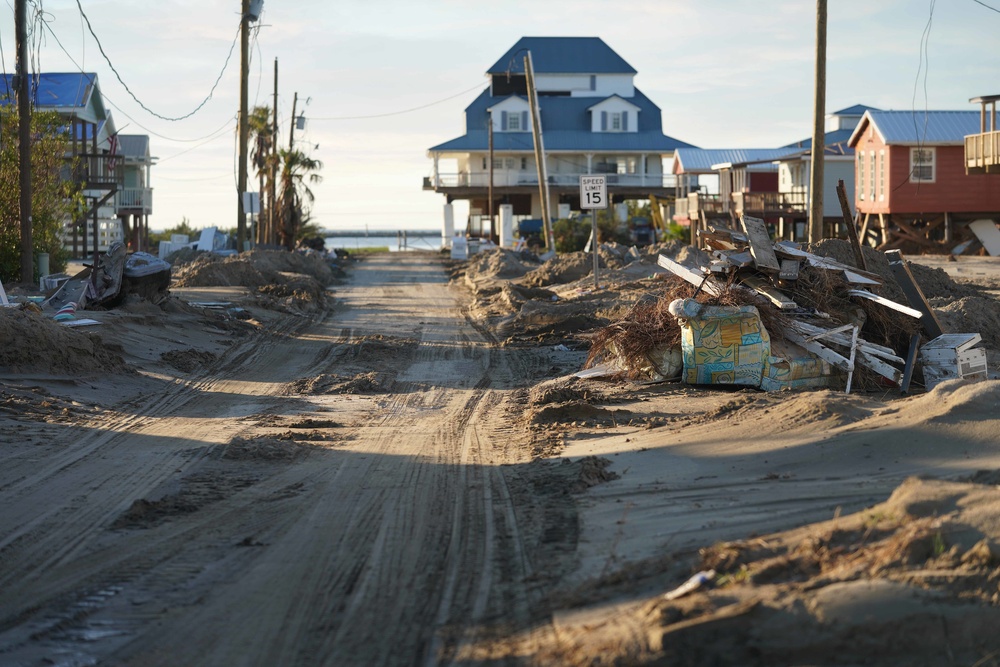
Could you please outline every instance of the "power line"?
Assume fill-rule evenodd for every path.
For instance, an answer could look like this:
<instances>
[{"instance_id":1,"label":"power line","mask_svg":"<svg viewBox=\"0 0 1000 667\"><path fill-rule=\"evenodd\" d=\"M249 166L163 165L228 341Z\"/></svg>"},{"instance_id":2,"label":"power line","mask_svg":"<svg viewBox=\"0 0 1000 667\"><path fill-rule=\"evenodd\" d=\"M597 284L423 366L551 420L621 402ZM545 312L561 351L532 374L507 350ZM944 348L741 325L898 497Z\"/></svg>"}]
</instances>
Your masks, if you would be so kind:
<instances>
[{"instance_id":1,"label":"power line","mask_svg":"<svg viewBox=\"0 0 1000 667\"><path fill-rule=\"evenodd\" d=\"M450 96L427 104L407 109L392 112L368 115L356 116L326 117L310 117L309 121L331 121L354 120L380 118L408 113L430 107L450 100L482 87L482 82L472 87Z\"/></svg>"},{"instance_id":2,"label":"power line","mask_svg":"<svg viewBox=\"0 0 1000 667\"><path fill-rule=\"evenodd\" d=\"M184 115L176 117L170 117L164 116L152 110L139 100L124 81L106 53L82 7L81 0L76 0L80 13L86 23L88 30L96 42L100 52L117 79L136 103L146 111L159 119L173 122L183 120L192 116L203 108L211 99L227 68L235 46L240 34L242 25L238 28L222 68L215 82L202 102L190 112Z\"/></svg>"},{"instance_id":3,"label":"power line","mask_svg":"<svg viewBox=\"0 0 1000 667\"><path fill-rule=\"evenodd\" d=\"M125 117L150 134L159 138L169 141L180 143L188 143L199 142L209 138L213 138L229 126L236 119L233 117L227 119L224 125L208 134L201 137L186 139L181 139L160 134L146 127L139 122L119 107L102 91L102 99ZM73 57L64 46L58 36L47 22L42 23L55 40L57 44L67 57L82 74L86 74L85 70Z\"/></svg>"},{"instance_id":4,"label":"power line","mask_svg":"<svg viewBox=\"0 0 1000 667\"><path fill-rule=\"evenodd\" d=\"M973 1L982 6L995 12L1000 13L1000 10L985 3L980 0L974 0Z\"/></svg>"}]
</instances>

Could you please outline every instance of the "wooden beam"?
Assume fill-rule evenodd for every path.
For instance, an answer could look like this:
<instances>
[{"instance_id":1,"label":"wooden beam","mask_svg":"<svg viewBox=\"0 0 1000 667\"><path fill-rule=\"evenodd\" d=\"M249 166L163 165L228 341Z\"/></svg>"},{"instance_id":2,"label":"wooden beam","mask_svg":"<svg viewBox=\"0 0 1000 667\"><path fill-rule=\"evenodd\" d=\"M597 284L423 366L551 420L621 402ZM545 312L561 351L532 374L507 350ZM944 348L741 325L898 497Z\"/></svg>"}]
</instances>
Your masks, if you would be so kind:
<instances>
[{"instance_id":1,"label":"wooden beam","mask_svg":"<svg viewBox=\"0 0 1000 667\"><path fill-rule=\"evenodd\" d=\"M892 250L885 253L889 261L889 266L908 301L911 306L921 312L920 322L922 327L929 338L934 339L943 334L941 326L918 284L913 277L907 264L898 250Z\"/></svg>"},{"instance_id":2,"label":"wooden beam","mask_svg":"<svg viewBox=\"0 0 1000 667\"><path fill-rule=\"evenodd\" d=\"M739 279L742 283L753 289L783 310L793 310L798 308L798 305L789 297L779 290L773 287L768 280L758 274L750 274L752 275L740 276Z\"/></svg>"},{"instance_id":3,"label":"wooden beam","mask_svg":"<svg viewBox=\"0 0 1000 667\"><path fill-rule=\"evenodd\" d=\"M750 251L753 256L758 269L776 272L780 271L780 266L774 252L773 245L768 233L764 220L748 216L741 216L740 221L750 246Z\"/></svg>"},{"instance_id":4,"label":"wooden beam","mask_svg":"<svg viewBox=\"0 0 1000 667\"><path fill-rule=\"evenodd\" d=\"M846 189L842 178L838 183L836 190L841 207L844 221L848 231L849 238L853 248L858 268L865 270L868 268L862 250L858 234L846 195Z\"/></svg>"},{"instance_id":5,"label":"wooden beam","mask_svg":"<svg viewBox=\"0 0 1000 667\"><path fill-rule=\"evenodd\" d=\"M861 289L855 289L853 290L848 290L848 295L864 298L896 311L910 316L919 319L923 316L923 311L900 304L886 298Z\"/></svg>"},{"instance_id":6,"label":"wooden beam","mask_svg":"<svg viewBox=\"0 0 1000 667\"><path fill-rule=\"evenodd\" d=\"M722 291L722 287L715 282L709 275L703 272L695 271L672 260L664 255L660 254L658 258L658 265L711 295L718 296Z\"/></svg>"}]
</instances>

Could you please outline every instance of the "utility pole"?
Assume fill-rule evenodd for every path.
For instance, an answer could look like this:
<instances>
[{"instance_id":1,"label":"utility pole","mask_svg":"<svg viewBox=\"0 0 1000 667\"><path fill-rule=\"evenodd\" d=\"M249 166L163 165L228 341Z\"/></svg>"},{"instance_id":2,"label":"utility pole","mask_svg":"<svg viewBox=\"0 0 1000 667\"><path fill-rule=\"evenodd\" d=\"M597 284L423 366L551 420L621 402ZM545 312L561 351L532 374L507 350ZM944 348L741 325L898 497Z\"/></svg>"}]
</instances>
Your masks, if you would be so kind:
<instances>
[{"instance_id":1,"label":"utility pole","mask_svg":"<svg viewBox=\"0 0 1000 667\"><path fill-rule=\"evenodd\" d=\"M34 280L32 222L31 159L31 111L29 94L30 86L30 79L28 71L27 0L16 0L15 10L17 55L16 60L16 91L18 106L19 150L19 201L21 244L21 282L31 284Z\"/></svg>"},{"instance_id":2,"label":"utility pole","mask_svg":"<svg viewBox=\"0 0 1000 667\"><path fill-rule=\"evenodd\" d=\"M273 114L272 129L272 140L271 144L272 152L270 164L270 185L268 219L269 218L266 242L273 245L277 242L276 227L276 188L278 127L277 113L278 103L278 59L275 57L274 68Z\"/></svg>"},{"instance_id":3,"label":"utility pole","mask_svg":"<svg viewBox=\"0 0 1000 667\"><path fill-rule=\"evenodd\" d=\"M290 127L289 150L290 152L294 150L294 134L296 123L297 92L294 92L293 103L291 122Z\"/></svg>"},{"instance_id":4,"label":"utility pole","mask_svg":"<svg viewBox=\"0 0 1000 667\"><path fill-rule=\"evenodd\" d=\"M243 198L247 188L247 158L249 131L248 112L249 29L250 15L250 0L242 0L241 19L241 56L240 85L239 136L239 147L237 197L238 201L237 242L237 252L243 252L247 238L246 216L243 204Z\"/></svg>"},{"instance_id":5,"label":"utility pole","mask_svg":"<svg viewBox=\"0 0 1000 667\"><path fill-rule=\"evenodd\" d=\"M535 86L531 54L529 50L524 59L524 64L527 89L531 114L536 164L539 181L543 226L546 250L551 252L555 251L549 208L549 194L547 172L540 119L540 113Z\"/></svg>"},{"instance_id":6,"label":"utility pole","mask_svg":"<svg viewBox=\"0 0 1000 667\"><path fill-rule=\"evenodd\" d=\"M494 155L493 118L491 113L488 119L488 155L489 165L488 176L489 180L488 185L488 212L490 223L490 238L499 246L499 236L494 224L494 163L493 165Z\"/></svg>"},{"instance_id":7,"label":"utility pole","mask_svg":"<svg viewBox=\"0 0 1000 667\"><path fill-rule=\"evenodd\" d=\"M825 140L824 130L825 108L826 64L827 0L817 0L816 43L814 109L811 161L809 235L809 243L816 243L823 239L824 233L823 217L824 205L823 196Z\"/></svg>"}]
</instances>

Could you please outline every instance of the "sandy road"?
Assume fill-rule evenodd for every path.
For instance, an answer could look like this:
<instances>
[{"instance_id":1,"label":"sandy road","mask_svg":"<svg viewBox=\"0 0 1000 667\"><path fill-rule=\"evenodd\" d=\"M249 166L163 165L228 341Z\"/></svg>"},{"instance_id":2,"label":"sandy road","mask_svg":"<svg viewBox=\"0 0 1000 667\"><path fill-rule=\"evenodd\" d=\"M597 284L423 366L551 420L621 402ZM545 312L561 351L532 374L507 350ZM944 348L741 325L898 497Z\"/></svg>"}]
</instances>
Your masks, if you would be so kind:
<instances>
[{"instance_id":1,"label":"sandy road","mask_svg":"<svg viewBox=\"0 0 1000 667\"><path fill-rule=\"evenodd\" d=\"M337 295L343 307L316 320L289 320L249 343L239 344L193 380L117 404L84 422L52 426L50 439L29 456L15 447L0 478L0 664L233 665L389 665L461 664L471 645L490 633L527 627L538 612L541 590L526 583L534 574L526 535L534 530L513 501L511 474L501 464L519 462L503 413L512 408L509 389L522 384L538 363L530 353L500 352L467 323L439 263L429 255L393 253L361 262ZM301 431L305 423L316 444L295 460L231 460L219 455L232 439ZM368 394L295 392L294 382L323 375L341 375L376 370L392 381L388 391Z\"/></svg>"}]
</instances>

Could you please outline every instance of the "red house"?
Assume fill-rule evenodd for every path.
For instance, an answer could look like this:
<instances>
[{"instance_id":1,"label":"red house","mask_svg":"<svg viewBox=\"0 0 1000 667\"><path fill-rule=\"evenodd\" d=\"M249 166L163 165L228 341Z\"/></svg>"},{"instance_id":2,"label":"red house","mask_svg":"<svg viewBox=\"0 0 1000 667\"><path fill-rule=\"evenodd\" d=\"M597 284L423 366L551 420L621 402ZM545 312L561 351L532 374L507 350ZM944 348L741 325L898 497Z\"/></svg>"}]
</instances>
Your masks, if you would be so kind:
<instances>
[{"instance_id":1,"label":"red house","mask_svg":"<svg viewBox=\"0 0 1000 667\"><path fill-rule=\"evenodd\" d=\"M969 222L983 218L1000 219L1000 175L966 173L965 136L980 133L982 119L979 111L885 111L867 110L851 136L848 145L855 150L855 205L862 218L862 238L877 245L878 249L899 249L911 254L947 252L973 237L966 227Z\"/></svg>"}]
</instances>

